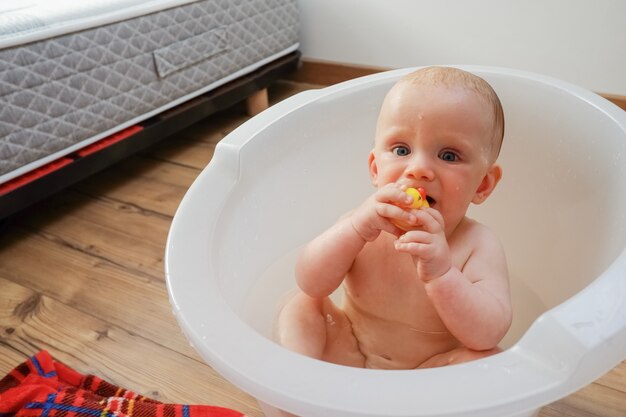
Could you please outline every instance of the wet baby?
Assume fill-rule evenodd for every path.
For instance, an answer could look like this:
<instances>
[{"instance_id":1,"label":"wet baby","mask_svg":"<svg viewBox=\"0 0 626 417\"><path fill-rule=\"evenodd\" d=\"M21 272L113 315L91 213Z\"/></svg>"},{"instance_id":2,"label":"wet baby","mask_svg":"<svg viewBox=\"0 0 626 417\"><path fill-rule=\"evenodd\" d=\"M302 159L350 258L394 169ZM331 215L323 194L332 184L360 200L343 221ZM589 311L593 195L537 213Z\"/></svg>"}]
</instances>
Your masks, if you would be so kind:
<instances>
[{"instance_id":1,"label":"wet baby","mask_svg":"<svg viewBox=\"0 0 626 417\"><path fill-rule=\"evenodd\" d=\"M512 315L505 253L496 236L485 226L465 216L469 205L483 203L494 190L502 175L502 168L496 163L504 134L504 117L500 101L491 86L481 78L459 69L443 67L428 67L413 72L396 83L385 97L377 123L374 146L368 158L370 179L377 191L304 247L296 264L296 278L299 290L280 311L277 330L279 342L288 349L318 359L348 366L387 369L408 369L443 366L485 357L499 351L498 345L510 326ZM404 191L408 188L424 189L430 208L412 209L413 197ZM344 293L342 304L338 307L328 296L343 284Z\"/></svg>"}]
</instances>

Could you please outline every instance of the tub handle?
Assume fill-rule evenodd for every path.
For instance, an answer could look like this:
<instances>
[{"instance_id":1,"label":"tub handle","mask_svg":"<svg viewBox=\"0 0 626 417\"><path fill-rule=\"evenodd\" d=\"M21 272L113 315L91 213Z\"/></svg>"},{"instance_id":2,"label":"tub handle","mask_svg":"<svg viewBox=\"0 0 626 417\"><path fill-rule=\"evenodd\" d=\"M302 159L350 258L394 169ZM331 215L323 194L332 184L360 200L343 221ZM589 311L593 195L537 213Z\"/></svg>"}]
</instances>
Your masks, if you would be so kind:
<instances>
[{"instance_id":1,"label":"tub handle","mask_svg":"<svg viewBox=\"0 0 626 417\"><path fill-rule=\"evenodd\" d=\"M579 341L589 349L594 349L606 344L611 344L616 337L626 337L626 249L622 253L604 273L585 289L558 308L554 312L557 319L572 332ZM619 351L620 361L626 357L626 349Z\"/></svg>"},{"instance_id":2,"label":"tub handle","mask_svg":"<svg viewBox=\"0 0 626 417\"><path fill-rule=\"evenodd\" d=\"M588 286L569 300L549 311L539 318L515 347L524 355L542 363L556 372L567 377L561 380L564 394L581 388L589 382L598 378L626 359L626 249L608 269Z\"/></svg>"}]
</instances>

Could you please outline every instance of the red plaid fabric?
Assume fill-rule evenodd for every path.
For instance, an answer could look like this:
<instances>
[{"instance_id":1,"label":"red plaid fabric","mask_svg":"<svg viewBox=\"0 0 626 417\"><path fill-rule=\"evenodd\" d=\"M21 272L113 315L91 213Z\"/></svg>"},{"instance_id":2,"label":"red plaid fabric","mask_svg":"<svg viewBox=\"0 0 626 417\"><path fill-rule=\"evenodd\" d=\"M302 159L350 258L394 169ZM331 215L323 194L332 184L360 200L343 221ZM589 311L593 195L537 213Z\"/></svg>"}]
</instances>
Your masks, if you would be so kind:
<instances>
[{"instance_id":1,"label":"red plaid fabric","mask_svg":"<svg viewBox=\"0 0 626 417\"><path fill-rule=\"evenodd\" d=\"M240 413L226 408L200 405L164 404L111 384L93 375L83 375L53 359L47 351L41 351L14 369L0 381L0 417L214 417L246 417Z\"/></svg>"}]
</instances>

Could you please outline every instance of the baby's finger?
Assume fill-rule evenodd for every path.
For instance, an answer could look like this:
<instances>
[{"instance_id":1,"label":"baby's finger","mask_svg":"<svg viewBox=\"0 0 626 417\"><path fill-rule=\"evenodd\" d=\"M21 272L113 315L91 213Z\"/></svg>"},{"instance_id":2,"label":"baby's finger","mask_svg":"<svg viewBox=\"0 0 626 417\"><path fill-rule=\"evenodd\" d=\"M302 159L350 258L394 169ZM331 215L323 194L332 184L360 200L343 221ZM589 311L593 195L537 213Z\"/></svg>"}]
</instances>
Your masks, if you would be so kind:
<instances>
[{"instance_id":1,"label":"baby's finger","mask_svg":"<svg viewBox=\"0 0 626 417\"><path fill-rule=\"evenodd\" d=\"M442 215L438 210L431 208L426 208L425 211L431 215L440 225L443 229L445 223Z\"/></svg>"},{"instance_id":2,"label":"baby's finger","mask_svg":"<svg viewBox=\"0 0 626 417\"><path fill-rule=\"evenodd\" d=\"M394 242L394 246L397 251L407 253L415 257L422 258L426 258L431 257L435 249L434 244L434 235L421 230L414 230L408 232L401 236Z\"/></svg>"},{"instance_id":3,"label":"baby's finger","mask_svg":"<svg viewBox=\"0 0 626 417\"><path fill-rule=\"evenodd\" d=\"M437 210L430 208L425 209L411 210L411 214L412 212L416 218L416 223L420 225L420 229L432 234L436 234L441 232L444 228L444 223L443 218Z\"/></svg>"},{"instance_id":4,"label":"baby's finger","mask_svg":"<svg viewBox=\"0 0 626 417\"><path fill-rule=\"evenodd\" d=\"M396 251L407 253L413 256L420 257L423 253L428 247L428 245L424 243L416 242L407 242L395 241L394 244Z\"/></svg>"},{"instance_id":5,"label":"baby's finger","mask_svg":"<svg viewBox=\"0 0 626 417\"><path fill-rule=\"evenodd\" d=\"M405 192L406 186L394 183L390 183L383 187L376 193L377 201L384 202L407 207L411 205L413 201L413 197Z\"/></svg>"},{"instance_id":6,"label":"baby's finger","mask_svg":"<svg viewBox=\"0 0 626 417\"><path fill-rule=\"evenodd\" d=\"M388 219L402 221L414 224L416 220L416 217L414 213L392 204L384 203L376 203L376 213L380 216Z\"/></svg>"},{"instance_id":7,"label":"baby's finger","mask_svg":"<svg viewBox=\"0 0 626 417\"><path fill-rule=\"evenodd\" d=\"M385 220L381 226L380 229L389 233L397 237L399 237L406 232L405 230L398 227L393 221Z\"/></svg>"},{"instance_id":8,"label":"baby's finger","mask_svg":"<svg viewBox=\"0 0 626 417\"><path fill-rule=\"evenodd\" d=\"M401 244L416 243L427 244L431 244L433 241L433 234L426 231L420 229L416 229L418 230L413 230L405 232L404 234L397 239L397 242Z\"/></svg>"}]
</instances>

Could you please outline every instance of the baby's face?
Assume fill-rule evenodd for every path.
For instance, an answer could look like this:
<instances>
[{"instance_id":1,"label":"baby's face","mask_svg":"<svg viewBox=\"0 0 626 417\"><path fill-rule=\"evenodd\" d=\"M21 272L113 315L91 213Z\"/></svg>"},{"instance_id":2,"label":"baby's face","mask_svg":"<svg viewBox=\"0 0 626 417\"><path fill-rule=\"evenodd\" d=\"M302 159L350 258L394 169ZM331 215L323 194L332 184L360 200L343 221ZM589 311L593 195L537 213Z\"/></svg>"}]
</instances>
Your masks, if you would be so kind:
<instances>
[{"instance_id":1,"label":"baby's face","mask_svg":"<svg viewBox=\"0 0 626 417\"><path fill-rule=\"evenodd\" d=\"M423 187L428 195L431 206L441 212L448 227L454 228L462 220L471 201L480 202L476 198L484 178L493 163L494 116L487 104L473 92L460 88L440 86L419 86L405 83L394 86L384 101L378 121L374 148L370 156L370 171L373 183L379 188L390 182L397 182L414 188Z\"/></svg>"}]
</instances>

